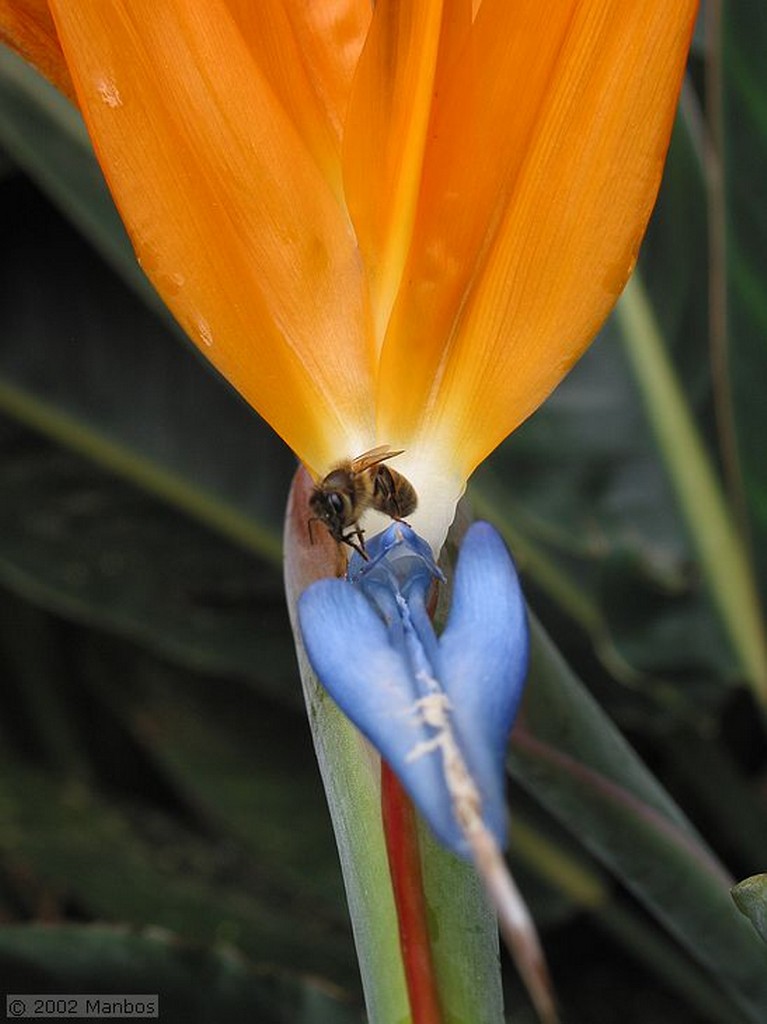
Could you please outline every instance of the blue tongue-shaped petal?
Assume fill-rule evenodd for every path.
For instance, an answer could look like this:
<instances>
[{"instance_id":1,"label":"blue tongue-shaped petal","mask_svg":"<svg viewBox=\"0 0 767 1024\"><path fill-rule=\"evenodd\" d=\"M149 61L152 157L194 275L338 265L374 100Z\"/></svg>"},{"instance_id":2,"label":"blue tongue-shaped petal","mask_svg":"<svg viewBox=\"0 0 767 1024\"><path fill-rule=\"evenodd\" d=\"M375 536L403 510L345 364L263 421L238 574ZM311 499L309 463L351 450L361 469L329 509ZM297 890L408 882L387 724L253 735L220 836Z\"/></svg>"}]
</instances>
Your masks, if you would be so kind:
<instances>
[{"instance_id":1,"label":"blue tongue-shaped petal","mask_svg":"<svg viewBox=\"0 0 767 1024\"><path fill-rule=\"evenodd\" d=\"M485 522L476 522L466 532L456 568L451 607L446 626L439 640L441 682L450 700L457 742L483 799L483 818L501 846L505 845L505 756L509 736L521 698L528 665L529 640L525 605L515 568L505 545L495 529Z\"/></svg>"},{"instance_id":2,"label":"blue tongue-shaped petal","mask_svg":"<svg viewBox=\"0 0 767 1024\"><path fill-rule=\"evenodd\" d=\"M505 840L505 815L503 753L523 683L527 660L527 637L523 602L511 560L498 534L488 524L474 524L466 535L457 566L453 604L444 634L438 642L424 606L432 579L440 576L427 545L403 524L396 524L368 544L369 563L354 555L347 580L324 580L313 585L300 598L298 610L304 642L315 673L338 705L369 739L389 763L440 840L457 854L468 857L469 849L459 825L445 771L448 749L459 752L480 798L482 818L501 845Z\"/></svg>"}]
</instances>

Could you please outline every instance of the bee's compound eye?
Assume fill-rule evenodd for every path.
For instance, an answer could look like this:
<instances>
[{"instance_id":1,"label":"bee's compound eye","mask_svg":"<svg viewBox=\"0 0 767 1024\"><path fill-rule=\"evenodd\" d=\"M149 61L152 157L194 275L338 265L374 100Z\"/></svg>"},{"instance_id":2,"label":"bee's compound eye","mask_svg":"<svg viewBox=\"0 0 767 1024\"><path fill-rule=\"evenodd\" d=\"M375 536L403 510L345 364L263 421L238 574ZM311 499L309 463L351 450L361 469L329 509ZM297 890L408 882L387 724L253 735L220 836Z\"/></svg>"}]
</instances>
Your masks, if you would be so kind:
<instances>
[{"instance_id":1,"label":"bee's compound eye","mask_svg":"<svg viewBox=\"0 0 767 1024\"><path fill-rule=\"evenodd\" d=\"M334 513L339 514L343 513L344 509L344 501L342 495L337 492L331 492L327 497L328 504Z\"/></svg>"}]
</instances>

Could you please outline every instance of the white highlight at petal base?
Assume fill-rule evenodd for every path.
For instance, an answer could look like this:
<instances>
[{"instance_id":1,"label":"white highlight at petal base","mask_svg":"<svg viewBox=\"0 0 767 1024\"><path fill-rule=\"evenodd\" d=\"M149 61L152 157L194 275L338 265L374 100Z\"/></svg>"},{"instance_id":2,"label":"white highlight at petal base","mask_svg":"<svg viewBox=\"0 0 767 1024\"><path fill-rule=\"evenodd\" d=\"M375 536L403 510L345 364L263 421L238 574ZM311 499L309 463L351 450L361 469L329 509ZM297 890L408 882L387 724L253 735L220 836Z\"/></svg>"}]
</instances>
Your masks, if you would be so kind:
<instances>
[{"instance_id":1,"label":"white highlight at petal base","mask_svg":"<svg viewBox=\"0 0 767 1024\"><path fill-rule=\"evenodd\" d=\"M455 515L457 505L466 488L466 480L460 478L442 454L419 447L418 442L388 463L392 469L401 474L412 484L418 497L418 507L412 515L407 516L406 521L430 546L435 557L438 557ZM366 539L371 538L391 525L391 521L387 516L370 510L362 517L361 524L366 533ZM388 439L382 439L377 443L388 443Z\"/></svg>"}]
</instances>

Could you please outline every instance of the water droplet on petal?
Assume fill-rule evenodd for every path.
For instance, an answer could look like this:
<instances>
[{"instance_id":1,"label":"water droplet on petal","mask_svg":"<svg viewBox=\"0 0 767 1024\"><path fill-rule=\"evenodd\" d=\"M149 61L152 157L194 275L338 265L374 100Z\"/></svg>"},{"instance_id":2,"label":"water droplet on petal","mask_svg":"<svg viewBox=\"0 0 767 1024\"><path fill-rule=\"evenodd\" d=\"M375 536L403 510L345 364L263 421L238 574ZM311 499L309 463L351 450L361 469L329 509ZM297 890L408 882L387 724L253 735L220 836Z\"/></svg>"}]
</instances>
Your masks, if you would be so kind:
<instances>
[{"instance_id":1,"label":"water droplet on petal","mask_svg":"<svg viewBox=\"0 0 767 1024\"><path fill-rule=\"evenodd\" d=\"M116 84L112 79L103 78L97 82L96 88L104 103L113 109L121 106L123 102L119 91Z\"/></svg>"},{"instance_id":2,"label":"water droplet on petal","mask_svg":"<svg viewBox=\"0 0 767 1024\"><path fill-rule=\"evenodd\" d=\"M201 342L207 347L212 347L214 341L212 332L210 326L207 321L202 318L198 318L196 326Z\"/></svg>"}]
</instances>

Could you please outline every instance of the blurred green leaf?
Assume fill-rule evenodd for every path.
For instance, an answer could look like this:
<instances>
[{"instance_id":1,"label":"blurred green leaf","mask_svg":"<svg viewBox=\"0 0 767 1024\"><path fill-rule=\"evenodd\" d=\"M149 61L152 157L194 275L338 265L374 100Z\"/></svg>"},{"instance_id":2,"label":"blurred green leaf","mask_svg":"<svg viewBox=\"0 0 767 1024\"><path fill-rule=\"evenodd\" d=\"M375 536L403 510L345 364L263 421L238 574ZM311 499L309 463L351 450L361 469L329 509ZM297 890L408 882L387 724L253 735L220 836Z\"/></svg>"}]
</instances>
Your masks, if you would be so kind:
<instances>
[{"instance_id":1,"label":"blurred green leaf","mask_svg":"<svg viewBox=\"0 0 767 1024\"><path fill-rule=\"evenodd\" d=\"M708 252L707 199L698 126L692 122L692 87L688 81L684 87L682 102L672 138L660 191L640 253L639 269L669 351L701 430L705 437L714 440L715 436L712 402L711 369L708 354Z\"/></svg>"},{"instance_id":2,"label":"blurred green leaf","mask_svg":"<svg viewBox=\"0 0 767 1024\"><path fill-rule=\"evenodd\" d=\"M565 665L540 627L534 626L533 662L522 728L515 733L510 763L514 778L572 830L658 918L697 961L716 977L735 1005L755 1024L767 1016L767 980L763 949L735 912L729 897L729 878L692 827Z\"/></svg>"},{"instance_id":3,"label":"blurred green leaf","mask_svg":"<svg viewBox=\"0 0 767 1024\"><path fill-rule=\"evenodd\" d=\"M236 943L247 955L261 961L287 964L337 980L350 981L355 976L346 929L306 894L301 901L274 880L259 875L258 864L249 860L232 842L204 840L146 807L135 807L130 815L113 802L101 801L79 783L54 783L43 773L5 762L0 777L0 855L5 873L25 876L27 890L45 895L45 901L73 905L88 916L143 926L150 923L166 927L192 941L208 943L224 939Z\"/></svg>"},{"instance_id":4,"label":"blurred green leaf","mask_svg":"<svg viewBox=\"0 0 767 1024\"><path fill-rule=\"evenodd\" d=\"M159 1018L169 1024L210 1024L214 1021L241 1024L348 1024L361 1018L339 994L315 980L253 965L232 951L191 946L157 929L137 933L117 927L91 926L43 926L0 927L0 972L5 990L26 993L49 993L158 994Z\"/></svg>"},{"instance_id":5,"label":"blurred green leaf","mask_svg":"<svg viewBox=\"0 0 767 1024\"><path fill-rule=\"evenodd\" d=\"M311 900L342 925L346 918L337 853L303 708L295 712L262 700L246 686L212 687L208 679L175 678L170 672L145 672L138 697L132 697L124 711L134 734L186 802L216 831L243 845L253 859L294 901ZM118 686L111 687L111 696L119 702Z\"/></svg>"},{"instance_id":6,"label":"blurred green leaf","mask_svg":"<svg viewBox=\"0 0 767 1024\"><path fill-rule=\"evenodd\" d=\"M732 895L737 907L751 922L763 940L767 943L767 874L759 874L746 879L734 886L732 890Z\"/></svg>"},{"instance_id":7,"label":"blurred green leaf","mask_svg":"<svg viewBox=\"0 0 767 1024\"><path fill-rule=\"evenodd\" d=\"M273 691L287 690L296 678L295 657L290 639L280 576L277 569L74 453L51 444L0 415L0 488L5 498L0 504L0 580L33 601L77 620L116 631L197 670L257 676Z\"/></svg>"},{"instance_id":8,"label":"blurred green leaf","mask_svg":"<svg viewBox=\"0 0 767 1024\"><path fill-rule=\"evenodd\" d=\"M607 326L593 346L533 418L529 419L476 474L481 487L494 488L500 503L518 517L519 527L560 557L575 559L580 566L596 565L618 547L633 547L652 573L665 580L689 554L671 492L658 463L633 380L612 324Z\"/></svg>"},{"instance_id":9,"label":"blurred green leaf","mask_svg":"<svg viewBox=\"0 0 767 1024\"><path fill-rule=\"evenodd\" d=\"M767 465L764 420L764 383L767 378L767 294L764 275L764 254L767 249L767 130L767 69L764 58L767 35L767 11L763 5L741 0L723 4L724 34L724 153L722 159L725 178L728 310L730 338L729 362L733 393L732 401L753 537L753 547L763 600L767 602Z\"/></svg>"}]
</instances>

